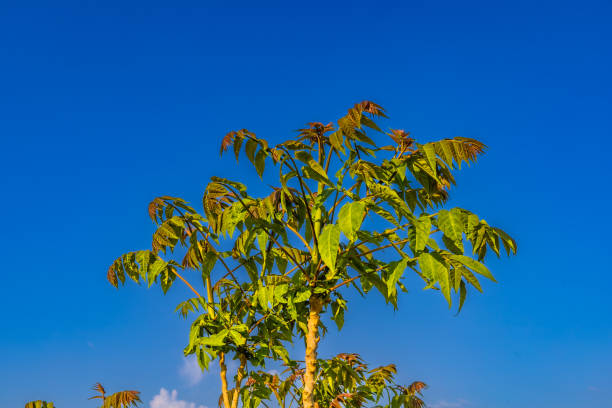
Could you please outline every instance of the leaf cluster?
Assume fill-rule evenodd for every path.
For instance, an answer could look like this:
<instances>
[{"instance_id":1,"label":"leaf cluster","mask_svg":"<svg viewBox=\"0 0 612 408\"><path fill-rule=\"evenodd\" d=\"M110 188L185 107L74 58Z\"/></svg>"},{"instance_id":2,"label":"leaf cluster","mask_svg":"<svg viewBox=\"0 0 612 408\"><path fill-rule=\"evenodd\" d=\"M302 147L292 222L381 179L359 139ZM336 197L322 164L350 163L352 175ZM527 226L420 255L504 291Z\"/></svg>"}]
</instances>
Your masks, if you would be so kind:
<instances>
[{"instance_id":1,"label":"leaf cluster","mask_svg":"<svg viewBox=\"0 0 612 408\"><path fill-rule=\"evenodd\" d=\"M391 408L421 408L425 406L421 398L423 389L427 387L425 383L416 381L407 386L398 385L393 379L397 371L393 364L369 369L358 354L350 353L342 353L330 359L318 359L317 364L315 391L315 407L336 408L361 408L368 407ZM287 367L281 374L262 371L253 372L241 392L243 407L255 408L261 404L266 406L275 405L284 408L302 407L303 375L304 369L300 364Z\"/></svg>"}]
</instances>

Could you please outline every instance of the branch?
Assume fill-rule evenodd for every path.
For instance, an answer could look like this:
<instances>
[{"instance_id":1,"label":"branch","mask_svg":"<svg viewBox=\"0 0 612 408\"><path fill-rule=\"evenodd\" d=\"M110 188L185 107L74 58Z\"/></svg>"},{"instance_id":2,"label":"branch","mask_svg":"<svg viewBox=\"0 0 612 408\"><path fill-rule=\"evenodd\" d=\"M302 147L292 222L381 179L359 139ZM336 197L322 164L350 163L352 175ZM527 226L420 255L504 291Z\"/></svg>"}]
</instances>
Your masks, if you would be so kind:
<instances>
[{"instance_id":1,"label":"branch","mask_svg":"<svg viewBox=\"0 0 612 408\"><path fill-rule=\"evenodd\" d=\"M244 372L247 362L246 358L243 354L239 354L240 362L241 362L237 372L233 398L231 408L237 408L241 384L244 377Z\"/></svg>"},{"instance_id":2,"label":"branch","mask_svg":"<svg viewBox=\"0 0 612 408\"><path fill-rule=\"evenodd\" d=\"M319 246L318 245L318 238L316 235L314 224L307 199L306 198L306 194L304 190L304 186L305 184L302 179L300 173L297 168L297 165L294 160L290 153L284 147L283 149L293 164L295 170L297 175L301 191L302 191L304 203L306 207L307 213L311 226L313 234L313 239L315 247ZM314 203L314 199L311 192L308 188L307 184L306 187L309 190L311 199Z\"/></svg>"},{"instance_id":3,"label":"branch","mask_svg":"<svg viewBox=\"0 0 612 408\"><path fill-rule=\"evenodd\" d=\"M301 234L295 229L287 222L285 224L289 230L291 230L304 244L308 249L311 253L312 251L312 250L309 244Z\"/></svg>"},{"instance_id":4,"label":"branch","mask_svg":"<svg viewBox=\"0 0 612 408\"><path fill-rule=\"evenodd\" d=\"M330 289L329 288L330 292L335 290L358 279L362 278L362 275L359 275L352 278L346 280L336 285ZM369 273L375 273L382 269L384 269L384 266L382 266Z\"/></svg>"},{"instance_id":5,"label":"branch","mask_svg":"<svg viewBox=\"0 0 612 408\"><path fill-rule=\"evenodd\" d=\"M249 336L255 328L262 322L263 322L268 315L264 315L257 321L254 324L250 329L248 332Z\"/></svg>"},{"instance_id":6,"label":"branch","mask_svg":"<svg viewBox=\"0 0 612 408\"><path fill-rule=\"evenodd\" d=\"M388 244L362 253L357 254L358 256L362 256L370 254L374 252L388 248L392 246L394 246L394 244L392 244ZM407 237L406 239L399 241L396 243L395 244L399 244L405 243L409 241L409 240Z\"/></svg>"},{"instance_id":7,"label":"branch","mask_svg":"<svg viewBox=\"0 0 612 408\"><path fill-rule=\"evenodd\" d=\"M228 391L227 372L227 367L225 364L225 356L224 352L219 354L220 376L222 384L222 394L224 406L226 408L231 408Z\"/></svg>"},{"instance_id":8,"label":"branch","mask_svg":"<svg viewBox=\"0 0 612 408\"><path fill-rule=\"evenodd\" d=\"M356 276L352 278L351 278L340 283L329 289L330 291L330 292L335 290L341 287L342 286L354 281L354 280L359 279L362 277L360 276Z\"/></svg>"},{"instance_id":9,"label":"branch","mask_svg":"<svg viewBox=\"0 0 612 408\"><path fill-rule=\"evenodd\" d=\"M183 278L175 269L177 268L171 268L172 272L180 279L196 294L198 298L201 298L201 296L185 278Z\"/></svg>"},{"instance_id":10,"label":"branch","mask_svg":"<svg viewBox=\"0 0 612 408\"><path fill-rule=\"evenodd\" d=\"M340 204L343 200L343 199L347 197L346 191L347 192L349 192L359 185L360 184L356 182L349 190L346 190L340 198L339 200L333 200L335 201L331 209L331 212L333 215L338 204ZM337 194L336 197L337 199ZM333 222L333 217L332 220Z\"/></svg>"}]
</instances>

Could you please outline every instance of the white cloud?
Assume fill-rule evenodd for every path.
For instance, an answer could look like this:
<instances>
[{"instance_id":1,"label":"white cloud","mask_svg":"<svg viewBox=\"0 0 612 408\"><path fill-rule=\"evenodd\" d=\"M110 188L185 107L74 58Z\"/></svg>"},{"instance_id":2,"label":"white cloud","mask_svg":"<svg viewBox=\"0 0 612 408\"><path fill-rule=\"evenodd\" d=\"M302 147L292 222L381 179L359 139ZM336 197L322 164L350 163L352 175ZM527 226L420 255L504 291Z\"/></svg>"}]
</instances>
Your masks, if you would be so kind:
<instances>
[{"instance_id":1,"label":"white cloud","mask_svg":"<svg viewBox=\"0 0 612 408\"><path fill-rule=\"evenodd\" d=\"M150 402L150 408L207 408L206 406L200 405L196 405L196 403L182 400L178 400L177 394L177 390L172 390L171 394L167 389L161 387L159 394L155 395L153 399Z\"/></svg>"},{"instance_id":2,"label":"white cloud","mask_svg":"<svg viewBox=\"0 0 612 408\"><path fill-rule=\"evenodd\" d=\"M455 401L450 401L442 400L434 404L430 405L431 408L460 408L464 407L469 404L467 400L460 399Z\"/></svg>"},{"instance_id":3,"label":"white cloud","mask_svg":"<svg viewBox=\"0 0 612 408\"><path fill-rule=\"evenodd\" d=\"M179 373L182 377L186 379L189 385L192 386L197 384L203 379L204 375L196 359L192 357L183 359L183 364L180 369Z\"/></svg>"}]
</instances>

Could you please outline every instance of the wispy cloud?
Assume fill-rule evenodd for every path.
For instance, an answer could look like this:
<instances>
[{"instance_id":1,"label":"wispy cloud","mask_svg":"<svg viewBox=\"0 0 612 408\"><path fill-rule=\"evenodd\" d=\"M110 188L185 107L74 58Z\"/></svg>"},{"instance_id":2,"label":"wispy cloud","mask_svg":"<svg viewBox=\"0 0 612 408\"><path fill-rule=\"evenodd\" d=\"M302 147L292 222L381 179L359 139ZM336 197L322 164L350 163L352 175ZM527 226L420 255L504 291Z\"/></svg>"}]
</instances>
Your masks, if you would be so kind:
<instances>
[{"instance_id":1,"label":"wispy cloud","mask_svg":"<svg viewBox=\"0 0 612 408\"><path fill-rule=\"evenodd\" d=\"M469 403L469 402L463 399L460 399L452 401L442 400L434 404L428 405L432 408L461 408L466 407Z\"/></svg>"},{"instance_id":2,"label":"wispy cloud","mask_svg":"<svg viewBox=\"0 0 612 408\"><path fill-rule=\"evenodd\" d=\"M182 365L179 370L179 374L186 379L187 383L191 386L198 384L203 378L204 374L201 369L196 359L192 357L184 359Z\"/></svg>"},{"instance_id":3,"label":"wispy cloud","mask_svg":"<svg viewBox=\"0 0 612 408\"><path fill-rule=\"evenodd\" d=\"M159 394L155 395L150 404L150 408L207 408L206 406L200 405L196 405L196 403L182 400L178 399L177 391L173 390L170 392L164 388L161 388Z\"/></svg>"}]
</instances>

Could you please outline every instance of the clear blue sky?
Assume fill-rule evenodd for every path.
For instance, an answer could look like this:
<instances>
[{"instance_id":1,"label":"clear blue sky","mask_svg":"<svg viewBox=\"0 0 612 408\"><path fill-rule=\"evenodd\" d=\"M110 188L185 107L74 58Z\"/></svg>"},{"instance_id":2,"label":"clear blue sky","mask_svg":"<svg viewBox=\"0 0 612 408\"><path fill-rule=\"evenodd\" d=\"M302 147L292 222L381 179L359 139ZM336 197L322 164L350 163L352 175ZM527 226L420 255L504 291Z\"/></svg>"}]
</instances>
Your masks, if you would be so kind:
<instances>
[{"instance_id":1,"label":"clear blue sky","mask_svg":"<svg viewBox=\"0 0 612 408\"><path fill-rule=\"evenodd\" d=\"M220 138L230 129L246 127L273 141L287 136L306 121L334 121L358 100L371 99L388 108L390 126L409 130L422 141L458 135L482 139L491 148L477 166L461 171L451 204L471 209L515 235L520 246L517 258L490 263L500 283L485 284L485 293L469 297L460 316L447 309L442 298L413 285L395 313L380 300L356 301L342 333L330 335L321 354L357 351L373 364L397 363L402 381L423 380L431 385L425 396L433 408L527 408L612 407L612 326L610 246L612 99L612 8L609 1L386 1L316 2L212 2L50 1L0 1L0 133L2 143L0 212L4 215L0 249L4 263L0 302L0 407L20 407L27 398L53 399L59 408L95 407L87 399L92 382L101 381L111 389L141 389L146 408L162 387L179 392L177 399L215 407L219 382L214 373L199 378L182 359L187 325L173 313L175 304L188 293L177 286L164 298L160 290L131 287L116 292L104 279L109 262L124 251L149 247L152 228L145 209L150 199L168 193L198 203L207 180L213 175L255 181L249 169L217 156ZM163 404L160 397L153 408L189 408L189 404Z\"/></svg>"}]
</instances>

